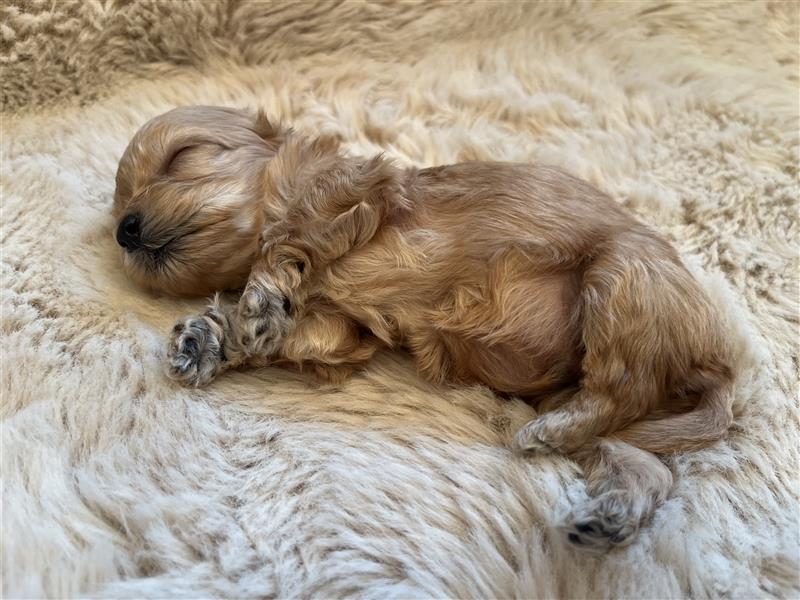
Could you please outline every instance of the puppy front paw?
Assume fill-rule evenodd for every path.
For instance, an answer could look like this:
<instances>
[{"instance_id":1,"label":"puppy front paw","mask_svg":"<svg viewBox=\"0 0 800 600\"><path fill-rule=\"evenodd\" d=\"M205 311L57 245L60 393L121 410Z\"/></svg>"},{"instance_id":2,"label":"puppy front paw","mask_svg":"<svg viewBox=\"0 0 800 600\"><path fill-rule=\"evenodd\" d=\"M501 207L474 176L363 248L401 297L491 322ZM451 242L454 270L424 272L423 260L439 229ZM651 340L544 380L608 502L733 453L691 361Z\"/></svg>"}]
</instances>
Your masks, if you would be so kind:
<instances>
[{"instance_id":1,"label":"puppy front paw","mask_svg":"<svg viewBox=\"0 0 800 600\"><path fill-rule=\"evenodd\" d=\"M167 354L167 375L174 380L189 386L200 387L206 385L221 371L226 360L222 342L223 335L220 326L206 314L187 318L177 322L171 333Z\"/></svg>"},{"instance_id":2,"label":"puppy front paw","mask_svg":"<svg viewBox=\"0 0 800 600\"><path fill-rule=\"evenodd\" d=\"M281 341L287 333L291 324L291 316L292 304L289 298L284 295L274 286L267 282L262 281L257 284L249 284L239 302L236 327L238 343L244 353L250 356L271 356L277 351Z\"/></svg>"}]
</instances>

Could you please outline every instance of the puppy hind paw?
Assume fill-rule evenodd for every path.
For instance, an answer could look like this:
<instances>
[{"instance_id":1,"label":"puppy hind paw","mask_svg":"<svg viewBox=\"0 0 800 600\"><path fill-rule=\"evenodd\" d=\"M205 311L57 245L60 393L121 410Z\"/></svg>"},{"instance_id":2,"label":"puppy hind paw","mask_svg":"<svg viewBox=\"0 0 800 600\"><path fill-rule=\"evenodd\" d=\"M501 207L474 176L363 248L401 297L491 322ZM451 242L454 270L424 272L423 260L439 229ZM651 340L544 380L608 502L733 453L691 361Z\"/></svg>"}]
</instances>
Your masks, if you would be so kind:
<instances>
[{"instance_id":1,"label":"puppy hind paw","mask_svg":"<svg viewBox=\"0 0 800 600\"><path fill-rule=\"evenodd\" d=\"M197 387L203 386L210 382L220 370L224 362L225 358L221 340L222 336L219 326L212 320L205 316L194 316L179 321L172 330L167 352L167 375L172 379L186 385Z\"/></svg>"},{"instance_id":2,"label":"puppy hind paw","mask_svg":"<svg viewBox=\"0 0 800 600\"><path fill-rule=\"evenodd\" d=\"M610 491L588 501L572 510L566 518L561 528L570 544L588 552L603 553L615 547L625 546L632 542L640 527L640 520L633 513L631 506L624 493L614 491Z\"/></svg>"},{"instance_id":3,"label":"puppy hind paw","mask_svg":"<svg viewBox=\"0 0 800 600\"><path fill-rule=\"evenodd\" d=\"M530 421L515 434L513 442L513 448L517 453L532 452L543 454L555 452L555 448L546 441L540 417Z\"/></svg>"}]
</instances>

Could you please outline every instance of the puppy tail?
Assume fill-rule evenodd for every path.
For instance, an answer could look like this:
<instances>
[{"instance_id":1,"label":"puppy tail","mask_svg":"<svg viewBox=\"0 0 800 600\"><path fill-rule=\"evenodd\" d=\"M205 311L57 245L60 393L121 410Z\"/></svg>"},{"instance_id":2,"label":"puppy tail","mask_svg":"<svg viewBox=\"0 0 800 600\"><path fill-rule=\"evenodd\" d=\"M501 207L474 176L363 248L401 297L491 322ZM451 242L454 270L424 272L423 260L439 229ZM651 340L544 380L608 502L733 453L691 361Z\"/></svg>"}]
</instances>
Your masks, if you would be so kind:
<instances>
[{"instance_id":1,"label":"puppy tail","mask_svg":"<svg viewBox=\"0 0 800 600\"><path fill-rule=\"evenodd\" d=\"M724 438L733 421L732 403L733 399L732 384L725 384L713 388L704 392L697 406L690 412L657 420L637 422L614 433L611 437L616 438L640 449L659 454L666 454L678 452L693 451L703 448L720 439Z\"/></svg>"}]
</instances>

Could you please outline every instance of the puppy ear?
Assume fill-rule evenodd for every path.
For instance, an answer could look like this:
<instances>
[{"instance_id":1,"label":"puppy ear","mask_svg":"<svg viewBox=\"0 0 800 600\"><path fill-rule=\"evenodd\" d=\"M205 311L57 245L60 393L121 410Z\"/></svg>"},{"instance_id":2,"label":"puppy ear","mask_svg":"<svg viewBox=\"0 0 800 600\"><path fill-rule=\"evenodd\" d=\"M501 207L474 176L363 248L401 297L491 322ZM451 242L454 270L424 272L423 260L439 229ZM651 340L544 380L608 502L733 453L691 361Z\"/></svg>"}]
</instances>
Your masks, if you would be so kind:
<instances>
[{"instance_id":1,"label":"puppy ear","mask_svg":"<svg viewBox=\"0 0 800 600\"><path fill-rule=\"evenodd\" d=\"M407 201L401 193L399 184L401 172L391 161L380 155L367 159L352 157L340 152L338 139L328 136L310 139L295 135L288 138L266 170L265 187L268 193L279 199L281 204L296 215L305 213L305 218L313 220L331 220L352 209L355 204L362 202L380 207L385 212L386 206L404 207Z\"/></svg>"},{"instance_id":2,"label":"puppy ear","mask_svg":"<svg viewBox=\"0 0 800 600\"><path fill-rule=\"evenodd\" d=\"M295 194L321 170L327 170L340 159L337 153L337 144L333 144L329 138L322 140L308 138L300 134L293 133L285 138L263 172L262 182L265 198L272 200L272 210L282 217L294 202Z\"/></svg>"},{"instance_id":3,"label":"puppy ear","mask_svg":"<svg viewBox=\"0 0 800 600\"><path fill-rule=\"evenodd\" d=\"M313 175L326 170L341 162L342 158L338 153L339 143L335 138L328 136L316 138L310 138L297 134L287 136L268 169L272 175L283 181L284 187L297 188L298 182L303 181Z\"/></svg>"}]
</instances>

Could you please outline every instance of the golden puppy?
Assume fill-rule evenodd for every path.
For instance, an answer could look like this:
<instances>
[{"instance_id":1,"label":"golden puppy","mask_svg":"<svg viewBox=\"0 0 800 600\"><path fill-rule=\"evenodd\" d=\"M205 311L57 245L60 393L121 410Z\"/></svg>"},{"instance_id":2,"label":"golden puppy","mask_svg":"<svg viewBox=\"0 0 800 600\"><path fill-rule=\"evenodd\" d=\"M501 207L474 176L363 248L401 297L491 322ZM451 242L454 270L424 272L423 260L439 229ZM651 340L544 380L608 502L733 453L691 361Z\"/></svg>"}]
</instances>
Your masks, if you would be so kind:
<instances>
[{"instance_id":1,"label":"golden puppy","mask_svg":"<svg viewBox=\"0 0 800 600\"><path fill-rule=\"evenodd\" d=\"M516 434L517 449L566 452L584 463L591 500L568 516L565 526L570 542L594 550L627 543L669 491L672 475L653 454L698 449L724 436L731 423L732 375L725 335L715 311L672 247L595 188L559 170L543 166L496 163L469 163L424 169L400 169L384 158L345 157L331 140L310 139L274 126L264 117L226 109L195 107L178 109L151 121L135 136L120 163L114 206L125 267L134 279L150 287L174 293L204 293L221 288L246 286L237 306L214 301L205 314L184 319L173 330L168 352L170 376L189 385L205 385L225 369L244 364L285 363L312 370L326 378L341 379L370 359L378 348L407 347L423 376L438 382L482 383L498 391L536 400L548 393L540 415Z\"/></svg>"}]
</instances>

